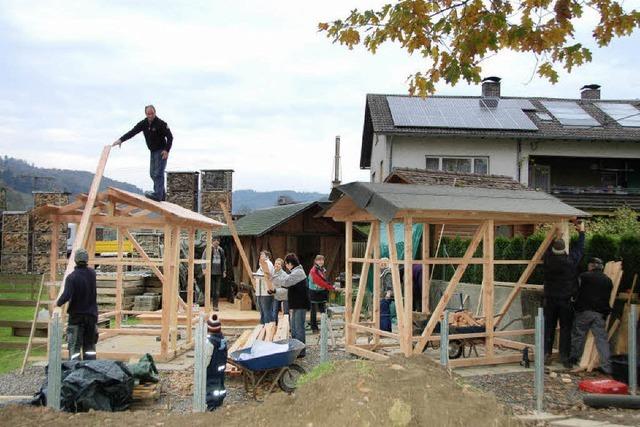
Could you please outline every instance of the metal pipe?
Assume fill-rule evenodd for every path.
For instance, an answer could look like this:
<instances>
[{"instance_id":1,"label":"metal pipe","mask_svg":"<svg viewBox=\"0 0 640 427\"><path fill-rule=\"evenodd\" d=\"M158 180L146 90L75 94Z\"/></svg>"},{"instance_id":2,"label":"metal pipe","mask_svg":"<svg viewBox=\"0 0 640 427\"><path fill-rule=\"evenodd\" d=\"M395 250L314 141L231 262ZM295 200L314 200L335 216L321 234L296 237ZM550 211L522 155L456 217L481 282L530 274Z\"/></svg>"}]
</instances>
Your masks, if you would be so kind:
<instances>
[{"instance_id":1,"label":"metal pipe","mask_svg":"<svg viewBox=\"0 0 640 427\"><path fill-rule=\"evenodd\" d=\"M205 321L205 317L202 312L198 317L198 322L196 328L195 340L194 371L194 384L193 407L193 412L206 412L206 367L207 365L205 359L205 336L206 332Z\"/></svg>"},{"instance_id":2,"label":"metal pipe","mask_svg":"<svg viewBox=\"0 0 640 427\"><path fill-rule=\"evenodd\" d=\"M544 336L544 320L543 307L538 307L538 314L535 320L535 364L534 387L536 402L536 412L543 412L543 404L544 382L543 378L544 370L544 350L543 346Z\"/></svg>"},{"instance_id":3,"label":"metal pipe","mask_svg":"<svg viewBox=\"0 0 640 427\"><path fill-rule=\"evenodd\" d=\"M630 306L628 333L628 367L629 391L631 395L636 395L637 391L637 305L634 304Z\"/></svg>"},{"instance_id":4,"label":"metal pipe","mask_svg":"<svg viewBox=\"0 0 640 427\"><path fill-rule=\"evenodd\" d=\"M321 314L321 319L320 342L320 363L324 362L328 360L328 325L327 316L326 312Z\"/></svg>"},{"instance_id":5,"label":"metal pipe","mask_svg":"<svg viewBox=\"0 0 640 427\"><path fill-rule=\"evenodd\" d=\"M440 325L440 334L441 338L440 343L440 364L445 367L448 365L449 357L449 329L448 314L448 310L444 310L443 314L443 318Z\"/></svg>"},{"instance_id":6,"label":"metal pipe","mask_svg":"<svg viewBox=\"0 0 640 427\"><path fill-rule=\"evenodd\" d=\"M60 313L54 313L51 322L50 345L48 357L47 402L47 406L55 410L60 410L61 400L61 367L62 333L62 323Z\"/></svg>"}]
</instances>

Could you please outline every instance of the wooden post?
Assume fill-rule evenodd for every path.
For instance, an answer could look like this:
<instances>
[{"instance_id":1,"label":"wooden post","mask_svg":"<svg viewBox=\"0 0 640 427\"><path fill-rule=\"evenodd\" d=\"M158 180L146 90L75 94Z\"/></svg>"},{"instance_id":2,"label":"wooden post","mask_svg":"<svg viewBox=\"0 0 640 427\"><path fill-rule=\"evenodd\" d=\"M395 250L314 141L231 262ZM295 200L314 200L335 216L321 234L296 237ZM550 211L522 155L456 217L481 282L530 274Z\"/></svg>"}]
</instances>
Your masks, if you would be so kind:
<instances>
[{"instance_id":1,"label":"wooden post","mask_svg":"<svg viewBox=\"0 0 640 427\"><path fill-rule=\"evenodd\" d=\"M352 323L353 316L352 307L353 280L352 273L352 264L351 259L353 255L352 247L353 221L346 221L345 224L345 302L345 342L347 346L355 344L355 332L349 327L349 323Z\"/></svg>"},{"instance_id":2,"label":"wooden post","mask_svg":"<svg viewBox=\"0 0 640 427\"><path fill-rule=\"evenodd\" d=\"M57 280L57 263L59 252L58 244L60 223L54 220L51 234L50 257L50 270L49 275L50 285L48 293L49 301L48 308L49 306L49 313L53 313L55 306L56 294L57 296L55 283ZM72 259L67 262L72 262Z\"/></svg>"},{"instance_id":3,"label":"wooden post","mask_svg":"<svg viewBox=\"0 0 640 427\"><path fill-rule=\"evenodd\" d=\"M187 302L185 323L186 333L186 339L187 343L191 343L193 330L192 325L192 314L194 289L195 269L194 259L195 257L195 229L191 226L188 231L189 232L188 241L188 269L187 292Z\"/></svg>"},{"instance_id":4,"label":"wooden post","mask_svg":"<svg viewBox=\"0 0 640 427\"><path fill-rule=\"evenodd\" d=\"M171 342L170 349L173 354L176 351L177 345L178 319L179 280L180 254L181 241L180 239L181 229L179 226L175 226L172 235L172 247L173 251L171 259L172 263L171 292L170 319Z\"/></svg>"},{"instance_id":5,"label":"wooden post","mask_svg":"<svg viewBox=\"0 0 640 427\"><path fill-rule=\"evenodd\" d=\"M413 219L407 216L404 220L404 268L405 272L404 277L404 298L405 320L405 328L404 335L401 334L401 339L405 340L405 356L409 357L412 352L413 307L413 266L412 262L413 256L413 241L412 243Z\"/></svg>"},{"instance_id":6,"label":"wooden post","mask_svg":"<svg viewBox=\"0 0 640 427\"><path fill-rule=\"evenodd\" d=\"M422 263L422 294L421 309L422 313L429 313L430 294L430 264ZM422 260L428 260L430 253L430 224L426 223L423 223L422 246Z\"/></svg>"},{"instance_id":7,"label":"wooden post","mask_svg":"<svg viewBox=\"0 0 640 427\"><path fill-rule=\"evenodd\" d=\"M422 353L436 325L440 320L440 318L468 265L469 261L472 257L485 233L486 223L482 223L478 228L460 263L457 267L455 272L450 281L438 304L434 310L418 342L414 348L414 352L418 354Z\"/></svg>"},{"instance_id":8,"label":"wooden post","mask_svg":"<svg viewBox=\"0 0 640 427\"><path fill-rule=\"evenodd\" d=\"M212 231L208 230L206 233L206 245L207 269L205 276L205 310L208 315L212 309L211 296L211 272L212 267L211 263L212 253Z\"/></svg>"},{"instance_id":9,"label":"wooden post","mask_svg":"<svg viewBox=\"0 0 640 427\"><path fill-rule=\"evenodd\" d=\"M115 310L115 328L121 328L122 314L123 286L123 266L121 262L123 261L123 231L121 227L117 227L117 258L119 262L116 267L116 287Z\"/></svg>"},{"instance_id":10,"label":"wooden post","mask_svg":"<svg viewBox=\"0 0 640 427\"><path fill-rule=\"evenodd\" d=\"M370 263L366 261L370 256L374 237L374 226L371 224L364 255L364 260L361 271L358 289L358 294L357 294L353 312L352 323L359 323L362 307L366 292L366 286Z\"/></svg>"},{"instance_id":11,"label":"wooden post","mask_svg":"<svg viewBox=\"0 0 640 427\"><path fill-rule=\"evenodd\" d=\"M373 266L373 316L374 328L380 329L380 303L381 297L380 264L377 262ZM373 252L373 260L379 261L380 257L380 221L372 221L371 226L372 232L374 233ZM378 346L380 339L380 335L374 335L374 344Z\"/></svg>"},{"instance_id":12,"label":"wooden post","mask_svg":"<svg viewBox=\"0 0 640 427\"><path fill-rule=\"evenodd\" d=\"M239 237L232 218L230 213L227 208L226 204L224 202L220 202L220 206L223 212L226 221L241 258L244 267L252 284L255 289L255 285L253 279L253 272Z\"/></svg>"},{"instance_id":13,"label":"wooden post","mask_svg":"<svg viewBox=\"0 0 640 427\"><path fill-rule=\"evenodd\" d=\"M161 357L166 360L168 353L170 312L172 309L170 299L172 279L173 278L171 268L172 240L172 228L169 224L164 227L164 239L163 262L163 274L165 278L162 288L162 301L161 346Z\"/></svg>"},{"instance_id":14,"label":"wooden post","mask_svg":"<svg viewBox=\"0 0 640 427\"><path fill-rule=\"evenodd\" d=\"M405 347L406 341L402 338L404 337L406 320L402 293L402 289L397 260L398 260L394 232L394 228L392 223L387 223L386 226L388 237L389 255L395 306L396 304L396 312L397 316L401 350L406 351Z\"/></svg>"},{"instance_id":15,"label":"wooden post","mask_svg":"<svg viewBox=\"0 0 640 427\"><path fill-rule=\"evenodd\" d=\"M95 255L96 251L95 252L96 244L96 228L95 224L92 224L90 228L87 245L86 249L89 255L89 259L91 260L95 259ZM91 262L88 267L95 269L95 263Z\"/></svg>"},{"instance_id":16,"label":"wooden post","mask_svg":"<svg viewBox=\"0 0 640 427\"><path fill-rule=\"evenodd\" d=\"M483 257L485 261L483 265L483 280L482 285L484 289L484 294L482 295L485 321L485 326L487 334L485 341L485 353L488 358L494 355L494 264L494 229L495 225L493 220L487 220L486 223L483 245Z\"/></svg>"}]
</instances>

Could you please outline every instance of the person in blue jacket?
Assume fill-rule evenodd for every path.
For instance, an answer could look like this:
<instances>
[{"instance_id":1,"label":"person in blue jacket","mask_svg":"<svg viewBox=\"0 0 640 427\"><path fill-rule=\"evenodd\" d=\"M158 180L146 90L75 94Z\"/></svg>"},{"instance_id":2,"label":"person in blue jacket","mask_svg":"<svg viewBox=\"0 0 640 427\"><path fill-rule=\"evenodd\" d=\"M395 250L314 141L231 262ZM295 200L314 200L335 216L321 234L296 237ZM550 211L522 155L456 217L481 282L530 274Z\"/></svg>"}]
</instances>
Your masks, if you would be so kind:
<instances>
[{"instance_id":1,"label":"person in blue jacket","mask_svg":"<svg viewBox=\"0 0 640 427\"><path fill-rule=\"evenodd\" d=\"M211 355L206 372L206 402L208 411L212 411L221 406L226 395L226 389L224 383L228 349L226 340L221 330L221 324L216 314L214 312L207 321L207 331L208 329L207 344Z\"/></svg>"}]
</instances>

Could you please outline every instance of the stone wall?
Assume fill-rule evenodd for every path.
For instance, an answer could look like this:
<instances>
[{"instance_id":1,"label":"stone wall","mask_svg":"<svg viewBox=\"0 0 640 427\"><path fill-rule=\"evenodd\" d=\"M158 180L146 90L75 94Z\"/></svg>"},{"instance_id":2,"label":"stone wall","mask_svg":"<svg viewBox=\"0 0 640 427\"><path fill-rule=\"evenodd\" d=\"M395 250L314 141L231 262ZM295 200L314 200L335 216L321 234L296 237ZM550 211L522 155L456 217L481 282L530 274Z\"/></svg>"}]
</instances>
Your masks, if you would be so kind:
<instances>
[{"instance_id":1,"label":"stone wall","mask_svg":"<svg viewBox=\"0 0 640 427\"><path fill-rule=\"evenodd\" d=\"M178 205L195 212L198 212L198 198L199 176L199 172L167 172L167 201Z\"/></svg>"},{"instance_id":2,"label":"stone wall","mask_svg":"<svg viewBox=\"0 0 640 427\"><path fill-rule=\"evenodd\" d=\"M224 216L219 202L226 202L230 213L232 210L232 180L233 170L201 170L202 181L201 196L201 213L206 216L224 223Z\"/></svg>"},{"instance_id":3,"label":"stone wall","mask_svg":"<svg viewBox=\"0 0 640 427\"><path fill-rule=\"evenodd\" d=\"M29 239L29 212L13 212L5 211L2 215L2 255L0 261L0 270L4 273L23 274L29 272L29 252L30 248Z\"/></svg>"},{"instance_id":4,"label":"stone wall","mask_svg":"<svg viewBox=\"0 0 640 427\"><path fill-rule=\"evenodd\" d=\"M36 273L47 273L50 269L50 262L51 242L53 227L53 221L31 214L31 250L30 254L31 258L31 272ZM47 205L64 206L69 204L69 193L63 192L33 192L34 207L36 208ZM67 244L67 232L68 224L59 224L57 248L58 252L57 258L63 258L66 256Z\"/></svg>"}]
</instances>

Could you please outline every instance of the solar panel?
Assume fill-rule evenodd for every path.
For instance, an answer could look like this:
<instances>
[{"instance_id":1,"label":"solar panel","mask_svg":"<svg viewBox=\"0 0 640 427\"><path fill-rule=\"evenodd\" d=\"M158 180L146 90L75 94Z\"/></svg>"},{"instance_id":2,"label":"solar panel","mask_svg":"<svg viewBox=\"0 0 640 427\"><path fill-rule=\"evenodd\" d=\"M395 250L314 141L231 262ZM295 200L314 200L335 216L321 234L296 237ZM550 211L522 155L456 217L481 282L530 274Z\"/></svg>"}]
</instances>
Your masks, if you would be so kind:
<instances>
[{"instance_id":1,"label":"solar panel","mask_svg":"<svg viewBox=\"0 0 640 427\"><path fill-rule=\"evenodd\" d=\"M619 124L624 127L640 127L640 111L631 104L621 103L596 103L596 106L612 118Z\"/></svg>"},{"instance_id":2,"label":"solar panel","mask_svg":"<svg viewBox=\"0 0 640 427\"><path fill-rule=\"evenodd\" d=\"M540 112L536 112L536 115L540 120L545 121L551 121L553 120L552 116L546 113Z\"/></svg>"},{"instance_id":3,"label":"solar panel","mask_svg":"<svg viewBox=\"0 0 640 427\"><path fill-rule=\"evenodd\" d=\"M428 98L393 96L386 96L395 127L419 127L475 129L526 130L536 131L537 127L527 116L523 111L524 107L534 108L530 102L527 106L526 100L502 99L494 106L494 102L489 103L490 107L481 104L477 98Z\"/></svg>"},{"instance_id":4,"label":"solar panel","mask_svg":"<svg viewBox=\"0 0 640 427\"><path fill-rule=\"evenodd\" d=\"M575 102L565 101L541 101L542 105L563 125L568 126L576 126L587 127L600 126L600 124Z\"/></svg>"}]
</instances>

